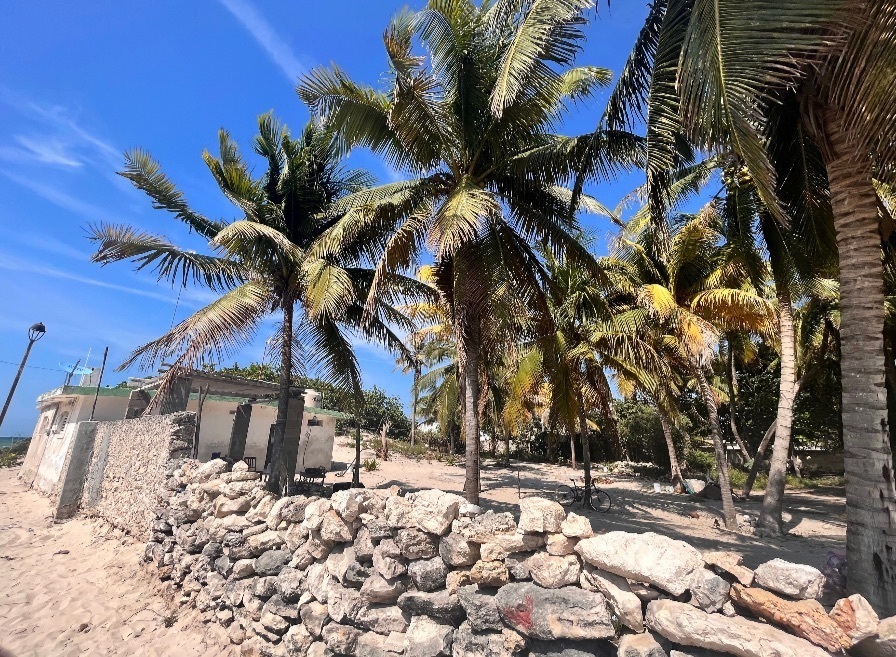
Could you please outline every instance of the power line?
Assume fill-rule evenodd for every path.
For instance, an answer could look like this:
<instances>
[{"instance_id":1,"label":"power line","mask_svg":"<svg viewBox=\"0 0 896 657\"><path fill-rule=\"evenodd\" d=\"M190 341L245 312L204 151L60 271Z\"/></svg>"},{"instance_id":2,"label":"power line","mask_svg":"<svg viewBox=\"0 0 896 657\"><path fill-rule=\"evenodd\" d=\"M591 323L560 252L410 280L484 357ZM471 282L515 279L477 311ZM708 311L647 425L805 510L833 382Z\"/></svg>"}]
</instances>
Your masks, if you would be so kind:
<instances>
[{"instance_id":1,"label":"power line","mask_svg":"<svg viewBox=\"0 0 896 657\"><path fill-rule=\"evenodd\" d=\"M25 367L31 369L37 369L51 371L62 371L67 372L67 370L60 368L48 368L39 366L27 365L26 363ZM4 364L17 366L20 364L18 363L0 360L0 364Z\"/></svg>"}]
</instances>

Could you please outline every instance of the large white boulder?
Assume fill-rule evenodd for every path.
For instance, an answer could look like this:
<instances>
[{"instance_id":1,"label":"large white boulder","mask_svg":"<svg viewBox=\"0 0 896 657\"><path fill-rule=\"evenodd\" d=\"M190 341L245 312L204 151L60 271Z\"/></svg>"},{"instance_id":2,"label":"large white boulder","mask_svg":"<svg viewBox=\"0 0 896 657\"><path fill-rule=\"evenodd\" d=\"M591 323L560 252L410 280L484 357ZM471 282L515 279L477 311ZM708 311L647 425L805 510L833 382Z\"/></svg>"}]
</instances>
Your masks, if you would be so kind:
<instances>
[{"instance_id":1,"label":"large white boulder","mask_svg":"<svg viewBox=\"0 0 896 657\"><path fill-rule=\"evenodd\" d=\"M696 572L704 566L700 552L686 543L650 532L641 534L615 531L601 536L581 540L576 547L576 552L580 554L585 562L604 570L629 579L649 583L674 595L681 595L690 588Z\"/></svg>"},{"instance_id":2,"label":"large white boulder","mask_svg":"<svg viewBox=\"0 0 896 657\"><path fill-rule=\"evenodd\" d=\"M825 580L824 575L817 569L809 565L791 563L780 559L774 559L761 565L755 570L754 585L792 597L800 599L816 599L821 596Z\"/></svg>"}]
</instances>

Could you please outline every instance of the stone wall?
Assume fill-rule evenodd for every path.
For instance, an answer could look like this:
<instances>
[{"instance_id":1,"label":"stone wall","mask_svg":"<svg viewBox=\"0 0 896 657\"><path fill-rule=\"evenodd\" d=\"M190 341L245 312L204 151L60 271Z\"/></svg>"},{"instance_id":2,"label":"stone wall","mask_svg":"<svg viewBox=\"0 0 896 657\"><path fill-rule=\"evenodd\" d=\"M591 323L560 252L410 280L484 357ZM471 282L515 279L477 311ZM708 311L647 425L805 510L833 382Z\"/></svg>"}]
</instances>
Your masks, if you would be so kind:
<instances>
[{"instance_id":1,"label":"stone wall","mask_svg":"<svg viewBox=\"0 0 896 657\"><path fill-rule=\"evenodd\" d=\"M195 414L187 412L165 415L157 415L125 420L96 423L91 455L81 493L81 509L88 515L101 517L117 527L143 540L150 538L150 529L158 508L170 494L165 488L177 463L189 454L195 429Z\"/></svg>"},{"instance_id":2,"label":"stone wall","mask_svg":"<svg viewBox=\"0 0 896 657\"><path fill-rule=\"evenodd\" d=\"M361 489L341 491L326 499L300 496L278 499L265 491L257 475L238 463L230 473L222 460L204 464L188 461L172 473L165 487L173 492L155 521L145 557L161 578L181 590L181 602L198 608L204 620L226 626L231 641L247 656L285 657L338 655L428 657L584 657L589 655L635 657L822 657L847 652L862 657L896 654L896 618L880 621L861 595L840 599L829 609L818 602L826 579L816 568L774 560L751 571L732 553L702 553L686 543L653 533L611 532L595 536L589 520L537 496L520 500L520 514L485 512L453 494L430 489L405 496Z\"/></svg>"}]
</instances>

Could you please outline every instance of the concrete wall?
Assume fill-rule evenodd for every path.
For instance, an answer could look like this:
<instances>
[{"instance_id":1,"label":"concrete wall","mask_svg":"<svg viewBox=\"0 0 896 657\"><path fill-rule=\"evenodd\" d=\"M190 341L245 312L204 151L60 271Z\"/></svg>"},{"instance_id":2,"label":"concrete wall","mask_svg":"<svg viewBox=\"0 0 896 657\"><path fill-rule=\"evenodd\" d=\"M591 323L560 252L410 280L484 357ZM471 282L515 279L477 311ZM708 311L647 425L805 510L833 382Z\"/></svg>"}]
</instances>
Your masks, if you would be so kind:
<instances>
[{"instance_id":1,"label":"concrete wall","mask_svg":"<svg viewBox=\"0 0 896 657\"><path fill-rule=\"evenodd\" d=\"M332 469L332 457L334 445L336 417L320 415L316 419L321 422L321 426L309 426L309 422L314 416L310 412L303 415L301 435L296 466L296 472L309 468L323 468L327 470Z\"/></svg>"},{"instance_id":2,"label":"concrete wall","mask_svg":"<svg viewBox=\"0 0 896 657\"><path fill-rule=\"evenodd\" d=\"M29 448L18 476L25 483L47 494L53 494L59 481L77 425L76 419L81 413L83 398L79 397L63 398L57 403L45 405L36 425ZM66 412L69 419L62 425Z\"/></svg>"},{"instance_id":3,"label":"concrete wall","mask_svg":"<svg viewBox=\"0 0 896 657\"><path fill-rule=\"evenodd\" d=\"M167 492L163 486L177 459L188 456L195 428L195 413L183 412L173 414L97 423L93 445L93 451L82 492L81 507L87 514L101 517L118 527L142 539L148 538L156 509Z\"/></svg>"}]
</instances>

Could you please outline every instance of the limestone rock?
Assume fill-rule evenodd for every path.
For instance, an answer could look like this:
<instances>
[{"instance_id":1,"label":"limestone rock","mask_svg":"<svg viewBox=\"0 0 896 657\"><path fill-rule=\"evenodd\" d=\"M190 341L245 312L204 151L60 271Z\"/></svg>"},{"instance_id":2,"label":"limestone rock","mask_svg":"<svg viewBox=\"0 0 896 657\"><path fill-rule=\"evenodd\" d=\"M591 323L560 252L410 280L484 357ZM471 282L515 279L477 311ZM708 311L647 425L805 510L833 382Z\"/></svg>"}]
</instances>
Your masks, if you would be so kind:
<instances>
[{"instance_id":1,"label":"limestone rock","mask_svg":"<svg viewBox=\"0 0 896 657\"><path fill-rule=\"evenodd\" d=\"M309 530L319 530L327 513L332 510L332 506L329 500L323 499L314 499L306 505L304 512L304 519L302 523L303 527Z\"/></svg>"},{"instance_id":2,"label":"limestone rock","mask_svg":"<svg viewBox=\"0 0 896 657\"><path fill-rule=\"evenodd\" d=\"M362 525L357 532L353 545L357 561L364 563L371 563L375 548L369 528L365 525Z\"/></svg>"},{"instance_id":3,"label":"limestone rock","mask_svg":"<svg viewBox=\"0 0 896 657\"><path fill-rule=\"evenodd\" d=\"M415 522L412 518L413 505L407 498L395 496L386 497L385 510L385 519L389 526L393 528L405 528L415 526Z\"/></svg>"},{"instance_id":4,"label":"limestone rock","mask_svg":"<svg viewBox=\"0 0 896 657\"><path fill-rule=\"evenodd\" d=\"M264 531L260 533L252 536L247 539L246 544L252 549L255 554L260 554L266 551L277 548L284 544L283 538L275 531ZM261 528L266 528L262 524Z\"/></svg>"},{"instance_id":5,"label":"limestone rock","mask_svg":"<svg viewBox=\"0 0 896 657\"><path fill-rule=\"evenodd\" d=\"M648 633L641 634L628 634L621 637L618 646L618 657L667 657L666 653L657 641Z\"/></svg>"},{"instance_id":6,"label":"limestone rock","mask_svg":"<svg viewBox=\"0 0 896 657\"><path fill-rule=\"evenodd\" d=\"M253 576L255 574L254 563L254 559L241 559L243 560L238 560L233 564L231 577L234 579L242 579Z\"/></svg>"},{"instance_id":7,"label":"limestone rock","mask_svg":"<svg viewBox=\"0 0 896 657\"><path fill-rule=\"evenodd\" d=\"M493 542L495 537L499 535L516 533L517 527L513 514L508 512L498 513L489 510L484 514L471 518L461 518L452 524L452 532L458 534L467 540L479 543Z\"/></svg>"},{"instance_id":8,"label":"limestone rock","mask_svg":"<svg viewBox=\"0 0 896 657\"><path fill-rule=\"evenodd\" d=\"M454 567L471 566L479 560L480 556L480 549L479 544L469 541L456 533L451 533L441 538L439 542L439 554L443 560L450 566Z\"/></svg>"},{"instance_id":9,"label":"limestone rock","mask_svg":"<svg viewBox=\"0 0 896 657\"><path fill-rule=\"evenodd\" d=\"M425 616L417 616L412 619L405 637L404 652L405 657L450 657L453 640L454 630L453 626Z\"/></svg>"},{"instance_id":10,"label":"limestone rock","mask_svg":"<svg viewBox=\"0 0 896 657\"><path fill-rule=\"evenodd\" d=\"M574 549L578 542L578 538L570 538L561 533L559 534L548 534L546 537L546 549L549 555L562 556L569 555L574 553Z\"/></svg>"},{"instance_id":11,"label":"limestone rock","mask_svg":"<svg viewBox=\"0 0 896 657\"><path fill-rule=\"evenodd\" d=\"M562 523L566 518L566 514L562 506L557 502L538 497L528 497L521 499L519 504L521 512L519 524L519 530L524 533L533 533L560 532Z\"/></svg>"},{"instance_id":12,"label":"limestone rock","mask_svg":"<svg viewBox=\"0 0 896 657\"><path fill-rule=\"evenodd\" d=\"M462 569L458 570L451 570L446 578L446 590L452 594L457 593L459 587L469 585L473 583L471 573L471 569Z\"/></svg>"},{"instance_id":13,"label":"limestone rock","mask_svg":"<svg viewBox=\"0 0 896 657\"><path fill-rule=\"evenodd\" d=\"M453 623L461 621L464 617L466 606L462 606L460 599L460 593L453 595L444 590L437 592L430 592L410 591L403 594L397 600L398 607L412 616L423 615Z\"/></svg>"},{"instance_id":14,"label":"limestone rock","mask_svg":"<svg viewBox=\"0 0 896 657\"><path fill-rule=\"evenodd\" d=\"M386 637L373 632L368 632L360 636L356 644L355 653L356 657L385 657L386 653L384 648Z\"/></svg>"},{"instance_id":15,"label":"limestone rock","mask_svg":"<svg viewBox=\"0 0 896 657\"><path fill-rule=\"evenodd\" d=\"M373 564L374 570L384 578L391 579L407 573L407 567L401 554L400 547L391 539L385 539L374 549L373 556Z\"/></svg>"},{"instance_id":16,"label":"limestone rock","mask_svg":"<svg viewBox=\"0 0 896 657\"><path fill-rule=\"evenodd\" d=\"M370 605L362 606L356 614L354 622L358 626L380 634L404 633L408 628L411 616L393 604L387 605ZM398 646L403 645L403 637Z\"/></svg>"},{"instance_id":17,"label":"limestone rock","mask_svg":"<svg viewBox=\"0 0 896 657\"><path fill-rule=\"evenodd\" d=\"M274 595L277 591L276 587L277 577L267 576L256 578L252 589L253 595L263 599L267 599Z\"/></svg>"},{"instance_id":18,"label":"limestone rock","mask_svg":"<svg viewBox=\"0 0 896 657\"><path fill-rule=\"evenodd\" d=\"M356 644L362 633L356 628L350 626L334 623L330 623L323 628L322 638L326 646L337 655L355 655Z\"/></svg>"},{"instance_id":19,"label":"limestone rock","mask_svg":"<svg viewBox=\"0 0 896 657\"><path fill-rule=\"evenodd\" d=\"M288 656L290 657L302 655L306 655L313 641L313 639L305 627L302 624L292 625L283 637L282 643L286 650Z\"/></svg>"},{"instance_id":20,"label":"limestone rock","mask_svg":"<svg viewBox=\"0 0 896 657\"><path fill-rule=\"evenodd\" d=\"M284 634L289 629L290 624L286 619L267 610L263 610L260 617L260 622L263 627L274 634L280 635Z\"/></svg>"},{"instance_id":21,"label":"limestone rock","mask_svg":"<svg viewBox=\"0 0 896 657\"><path fill-rule=\"evenodd\" d=\"M286 567L281 570L276 579L276 590L283 599L288 602L297 602L303 591L303 585L305 577L305 572L290 567Z\"/></svg>"},{"instance_id":22,"label":"limestone rock","mask_svg":"<svg viewBox=\"0 0 896 657\"><path fill-rule=\"evenodd\" d=\"M615 531L604 535L581 540L575 549L586 562L601 569L627 578L650 583L674 595L680 595L688 589L697 570L703 568L703 561L699 551L686 543L650 532L641 534Z\"/></svg>"},{"instance_id":23,"label":"limestone rock","mask_svg":"<svg viewBox=\"0 0 896 657\"><path fill-rule=\"evenodd\" d=\"M363 600L359 591L339 586L338 584L332 583L327 594L327 602L326 609L329 616L334 622L341 623L354 623L360 611L367 603Z\"/></svg>"},{"instance_id":24,"label":"limestone rock","mask_svg":"<svg viewBox=\"0 0 896 657\"><path fill-rule=\"evenodd\" d=\"M746 588L736 584L731 588L731 597L735 606L745 609L758 617L785 628L792 633L828 650L834 652L851 647L853 642L827 614L821 604L814 600L791 601L782 599L770 592L757 588Z\"/></svg>"},{"instance_id":25,"label":"limestone rock","mask_svg":"<svg viewBox=\"0 0 896 657\"><path fill-rule=\"evenodd\" d=\"M276 575L287 565L293 556L290 552L283 550L268 550L255 559L254 564L255 573L263 576L272 575Z\"/></svg>"},{"instance_id":26,"label":"limestone rock","mask_svg":"<svg viewBox=\"0 0 896 657\"><path fill-rule=\"evenodd\" d=\"M433 534L413 528L406 528L398 531L394 540L401 552L401 555L408 559L430 559L439 555L439 538Z\"/></svg>"},{"instance_id":27,"label":"limestone rock","mask_svg":"<svg viewBox=\"0 0 896 657\"><path fill-rule=\"evenodd\" d=\"M374 574L368 579L364 583L360 590L360 594L362 598L370 602L381 603L394 603L407 589L407 585L404 578L386 579L378 574Z\"/></svg>"},{"instance_id":28,"label":"limestone rock","mask_svg":"<svg viewBox=\"0 0 896 657\"><path fill-rule=\"evenodd\" d=\"M880 622L877 630L877 634L862 641L855 646L849 653L861 657L896 657L896 615L885 619Z\"/></svg>"},{"instance_id":29,"label":"limestone rock","mask_svg":"<svg viewBox=\"0 0 896 657\"><path fill-rule=\"evenodd\" d=\"M324 625L329 621L328 606L315 600L313 600L300 607L300 616L303 624L310 636L320 638Z\"/></svg>"},{"instance_id":30,"label":"limestone rock","mask_svg":"<svg viewBox=\"0 0 896 657\"><path fill-rule=\"evenodd\" d=\"M711 613L719 611L728 599L730 586L726 580L707 569L700 569L695 574L691 587L691 604Z\"/></svg>"},{"instance_id":31,"label":"limestone rock","mask_svg":"<svg viewBox=\"0 0 896 657\"><path fill-rule=\"evenodd\" d=\"M332 579L323 563L317 563L310 566L306 572L306 589L310 593L321 603L326 604L327 602Z\"/></svg>"},{"instance_id":32,"label":"limestone rock","mask_svg":"<svg viewBox=\"0 0 896 657\"><path fill-rule=\"evenodd\" d=\"M265 604L263 611L267 611L292 621L299 621L299 611L298 606L294 603L287 603L278 595L273 595Z\"/></svg>"},{"instance_id":33,"label":"limestone rock","mask_svg":"<svg viewBox=\"0 0 896 657\"><path fill-rule=\"evenodd\" d=\"M509 553L500 545L496 543L485 543L480 545L480 560L485 561L501 561L505 560Z\"/></svg>"},{"instance_id":34,"label":"limestone rock","mask_svg":"<svg viewBox=\"0 0 896 657\"><path fill-rule=\"evenodd\" d=\"M743 566L742 563L743 559L741 555L728 551L703 552L703 559L707 564L716 568L733 576L744 586L751 586L754 578L754 574L752 570Z\"/></svg>"},{"instance_id":35,"label":"limestone rock","mask_svg":"<svg viewBox=\"0 0 896 657\"><path fill-rule=\"evenodd\" d=\"M477 585L469 585L458 588L457 597L465 612L468 623L473 630L480 631L501 631L504 627L493 595L483 593Z\"/></svg>"},{"instance_id":36,"label":"limestone rock","mask_svg":"<svg viewBox=\"0 0 896 657\"><path fill-rule=\"evenodd\" d=\"M604 597L600 594L573 587L548 590L529 583L513 583L502 587L494 599L504 623L527 637L544 640L557 639L596 639L614 636L615 632Z\"/></svg>"},{"instance_id":37,"label":"limestone rock","mask_svg":"<svg viewBox=\"0 0 896 657\"><path fill-rule=\"evenodd\" d=\"M223 459L212 459L198 467L190 476L184 478L190 483L203 483L215 478L222 473L228 471L228 465Z\"/></svg>"},{"instance_id":38,"label":"limestone rock","mask_svg":"<svg viewBox=\"0 0 896 657\"><path fill-rule=\"evenodd\" d=\"M591 538L594 534L590 520L586 517L570 512L566 517L561 524L560 530L562 534L570 538Z\"/></svg>"},{"instance_id":39,"label":"limestone rock","mask_svg":"<svg viewBox=\"0 0 896 657\"><path fill-rule=\"evenodd\" d=\"M217 498L214 505L214 514L217 519L236 514L242 514L249 510L251 506L250 502L246 497L241 497L234 499L230 499L222 496Z\"/></svg>"},{"instance_id":40,"label":"limestone rock","mask_svg":"<svg viewBox=\"0 0 896 657\"><path fill-rule=\"evenodd\" d=\"M674 643L708 649L745 657L830 657L829 653L807 641L765 624L738 617L727 618L719 614L708 614L688 604L669 600L656 600L648 604L646 619L647 626Z\"/></svg>"},{"instance_id":41,"label":"limestone rock","mask_svg":"<svg viewBox=\"0 0 896 657\"><path fill-rule=\"evenodd\" d=\"M866 599L859 594L855 594L845 598L838 600L830 613L830 617L855 644L877 633L880 621L878 616Z\"/></svg>"},{"instance_id":42,"label":"limestone rock","mask_svg":"<svg viewBox=\"0 0 896 657\"><path fill-rule=\"evenodd\" d=\"M520 657L525 654L526 640L519 634L508 628L503 628L498 632L478 632L473 629L470 623L463 623L455 633L453 645L453 656L458 657Z\"/></svg>"},{"instance_id":43,"label":"limestone rock","mask_svg":"<svg viewBox=\"0 0 896 657\"><path fill-rule=\"evenodd\" d=\"M792 597L802 599L816 599L821 596L824 584L824 575L817 569L811 566L791 563L780 559L774 559L759 566L755 572L754 585Z\"/></svg>"},{"instance_id":44,"label":"limestone rock","mask_svg":"<svg viewBox=\"0 0 896 657\"><path fill-rule=\"evenodd\" d=\"M505 563L512 579L522 581L531 579L531 574L528 565L528 555L522 555L518 553L509 554L505 559Z\"/></svg>"},{"instance_id":45,"label":"limestone rock","mask_svg":"<svg viewBox=\"0 0 896 657\"><path fill-rule=\"evenodd\" d=\"M304 520L306 508L312 499L301 495L283 498L284 502L280 509L280 516L282 520L291 523L300 523Z\"/></svg>"},{"instance_id":46,"label":"limestone rock","mask_svg":"<svg viewBox=\"0 0 896 657\"><path fill-rule=\"evenodd\" d=\"M533 581L544 588L556 589L571 585L578 584L581 569L579 561L575 555L555 556L542 552L538 552L529 558L528 565Z\"/></svg>"},{"instance_id":47,"label":"limestone rock","mask_svg":"<svg viewBox=\"0 0 896 657\"><path fill-rule=\"evenodd\" d=\"M331 541L335 543L342 543L352 541L353 535L351 526L334 510L330 510L325 514L319 531L321 539L325 541Z\"/></svg>"},{"instance_id":48,"label":"limestone rock","mask_svg":"<svg viewBox=\"0 0 896 657\"><path fill-rule=\"evenodd\" d=\"M498 562L478 561L472 568L470 572L470 582L484 586L491 587L500 587L506 585L509 581L509 573L506 566L503 562Z\"/></svg>"},{"instance_id":49,"label":"limestone rock","mask_svg":"<svg viewBox=\"0 0 896 657\"><path fill-rule=\"evenodd\" d=\"M453 521L457 518L460 505L466 501L460 496L434 489L417 492L412 498L411 520L419 529L440 536L447 534L451 527Z\"/></svg>"},{"instance_id":50,"label":"limestone rock","mask_svg":"<svg viewBox=\"0 0 896 657\"><path fill-rule=\"evenodd\" d=\"M363 503L364 495L359 493L360 489L348 489L333 493L330 499L333 508L345 522L352 522L357 518L364 509Z\"/></svg>"},{"instance_id":51,"label":"limestone rock","mask_svg":"<svg viewBox=\"0 0 896 657\"><path fill-rule=\"evenodd\" d=\"M586 563L580 577L580 584L583 589L602 593L606 598L610 608L622 624L636 632L643 632L644 628L643 621L642 604L640 599L632 591L629 584L625 578L598 569Z\"/></svg>"},{"instance_id":52,"label":"limestone rock","mask_svg":"<svg viewBox=\"0 0 896 657\"><path fill-rule=\"evenodd\" d=\"M434 558L414 561L408 566L407 571L419 591L434 591L445 586L446 579L449 569L443 560L438 556Z\"/></svg>"}]
</instances>

